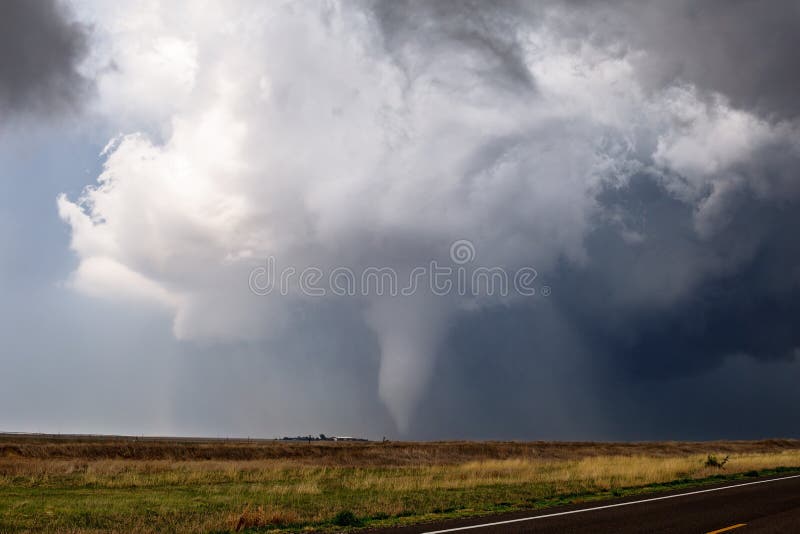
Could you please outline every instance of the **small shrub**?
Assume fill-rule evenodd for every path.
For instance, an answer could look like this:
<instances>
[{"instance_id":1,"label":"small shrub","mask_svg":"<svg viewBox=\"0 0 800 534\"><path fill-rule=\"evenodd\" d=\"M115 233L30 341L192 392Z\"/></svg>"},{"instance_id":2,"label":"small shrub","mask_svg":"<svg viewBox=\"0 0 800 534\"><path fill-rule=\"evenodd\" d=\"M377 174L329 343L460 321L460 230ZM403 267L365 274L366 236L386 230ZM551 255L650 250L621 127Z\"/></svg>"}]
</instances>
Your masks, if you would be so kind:
<instances>
[{"instance_id":1,"label":"small shrub","mask_svg":"<svg viewBox=\"0 0 800 534\"><path fill-rule=\"evenodd\" d=\"M709 454L705 463L705 467L712 467L720 469L724 469L724 465L728 462L730 456L726 456L722 460L718 459L715 455Z\"/></svg>"},{"instance_id":2,"label":"small shrub","mask_svg":"<svg viewBox=\"0 0 800 534\"><path fill-rule=\"evenodd\" d=\"M337 526L357 526L361 524L360 520L356 517L354 513L348 510L342 510L335 515L333 519L333 524Z\"/></svg>"},{"instance_id":3,"label":"small shrub","mask_svg":"<svg viewBox=\"0 0 800 534\"><path fill-rule=\"evenodd\" d=\"M758 471L754 470L751 470L744 473L744 476L749 477L755 477L759 476L759 475Z\"/></svg>"}]
</instances>

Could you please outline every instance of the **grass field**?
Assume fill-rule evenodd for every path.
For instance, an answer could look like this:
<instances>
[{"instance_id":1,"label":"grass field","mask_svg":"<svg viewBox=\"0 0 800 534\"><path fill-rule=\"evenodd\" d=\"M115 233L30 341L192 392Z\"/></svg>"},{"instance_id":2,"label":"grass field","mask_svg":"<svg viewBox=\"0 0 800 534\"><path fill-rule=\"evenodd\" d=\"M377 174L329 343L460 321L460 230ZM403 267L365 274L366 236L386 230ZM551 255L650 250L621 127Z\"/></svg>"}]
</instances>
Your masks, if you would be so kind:
<instances>
[{"instance_id":1,"label":"grass field","mask_svg":"<svg viewBox=\"0 0 800 534\"><path fill-rule=\"evenodd\" d=\"M800 441L780 440L746 442L666 443L441 442L434 443L312 443L103 438L55 438L0 436L0 532L216 532L274 530L339 530L390 525L527 508L663 489L718 480L800 469ZM709 454L729 460L722 468L707 466Z\"/></svg>"}]
</instances>

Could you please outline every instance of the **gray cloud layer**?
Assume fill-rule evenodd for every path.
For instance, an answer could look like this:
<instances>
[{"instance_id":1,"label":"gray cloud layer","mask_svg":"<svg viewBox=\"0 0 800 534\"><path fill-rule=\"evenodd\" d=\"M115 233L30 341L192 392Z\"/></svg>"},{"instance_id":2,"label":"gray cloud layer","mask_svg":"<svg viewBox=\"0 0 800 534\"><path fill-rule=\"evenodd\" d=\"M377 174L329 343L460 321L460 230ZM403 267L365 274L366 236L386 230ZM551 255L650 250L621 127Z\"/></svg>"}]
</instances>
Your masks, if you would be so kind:
<instances>
[{"instance_id":1,"label":"gray cloud layer","mask_svg":"<svg viewBox=\"0 0 800 534\"><path fill-rule=\"evenodd\" d=\"M0 111L4 114L31 112L42 114L72 110L78 106L90 87L90 83L76 70L88 51L87 28L71 20L63 4L58 0L8 0L0 3Z\"/></svg>"},{"instance_id":2,"label":"gray cloud layer","mask_svg":"<svg viewBox=\"0 0 800 534\"><path fill-rule=\"evenodd\" d=\"M652 88L660 88L676 82L692 83L703 89L720 92L728 96L735 106L754 110L780 118L795 118L800 112L800 57L796 52L800 46L800 4L792 0L776 0L766 4L757 0L679 0L666 2L655 0L607 0L593 1L575 0L569 3L576 9L577 17L571 17L568 22L577 39L597 39L607 42L619 42L626 48L641 48L649 54L635 63L645 84Z\"/></svg>"}]
</instances>

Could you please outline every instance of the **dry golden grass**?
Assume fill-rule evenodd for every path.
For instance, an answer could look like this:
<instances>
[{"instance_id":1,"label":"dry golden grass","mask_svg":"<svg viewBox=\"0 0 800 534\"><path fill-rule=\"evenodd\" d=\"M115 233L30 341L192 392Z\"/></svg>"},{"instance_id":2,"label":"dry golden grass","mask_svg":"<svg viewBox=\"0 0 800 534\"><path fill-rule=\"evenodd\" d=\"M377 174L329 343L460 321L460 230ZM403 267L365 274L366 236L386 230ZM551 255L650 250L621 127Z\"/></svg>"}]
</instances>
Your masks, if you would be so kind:
<instances>
[{"instance_id":1,"label":"dry golden grass","mask_svg":"<svg viewBox=\"0 0 800 534\"><path fill-rule=\"evenodd\" d=\"M659 457L641 455L625 456L596 456L565 460L526 458L475 460L459 464L369 467L313 466L290 460L210 461L180 461L101 460L92 462L70 460L0 459L0 487L41 486L68 477L73 485L100 488L142 488L169 485L196 485L242 483L249 484L272 484L270 491L276 494L321 494L325 485L337 480L344 489L382 491L471 488L482 485L540 483L562 485L577 482L605 489L659 483L681 478L702 478L722 472L737 473L783 466L800 466L800 449L770 453L751 453L732 455L724 470L705 466L706 455Z\"/></svg>"},{"instance_id":2,"label":"dry golden grass","mask_svg":"<svg viewBox=\"0 0 800 534\"><path fill-rule=\"evenodd\" d=\"M275 526L284 526L298 522L299 518L297 514L291 511L281 511L283 510L269 511L265 510L262 506L252 509L248 505L243 512L237 516L232 517L233 530L236 532L246 529Z\"/></svg>"},{"instance_id":3,"label":"dry golden grass","mask_svg":"<svg viewBox=\"0 0 800 534\"><path fill-rule=\"evenodd\" d=\"M291 460L320 465L436 465L461 463L473 460L519 458L539 458L562 459L619 455L673 456L700 454L713 450L726 454L770 452L800 449L800 440L721 441L707 442L482 442L470 441L428 442L294 442L259 440L219 440L152 438L52 437L0 435L0 457L54 459L62 458L94 460L110 459L187 461L192 460Z\"/></svg>"}]
</instances>

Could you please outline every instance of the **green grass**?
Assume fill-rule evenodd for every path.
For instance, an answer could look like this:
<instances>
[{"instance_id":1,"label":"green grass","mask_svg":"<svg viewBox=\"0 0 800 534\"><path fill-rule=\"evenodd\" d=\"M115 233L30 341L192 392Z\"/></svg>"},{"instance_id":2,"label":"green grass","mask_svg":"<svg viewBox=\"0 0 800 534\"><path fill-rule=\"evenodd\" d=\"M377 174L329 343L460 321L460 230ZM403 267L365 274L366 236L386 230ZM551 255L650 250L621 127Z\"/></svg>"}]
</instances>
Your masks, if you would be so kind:
<instances>
[{"instance_id":1,"label":"green grass","mask_svg":"<svg viewBox=\"0 0 800 534\"><path fill-rule=\"evenodd\" d=\"M323 530L339 530L343 528L392 526L435 520L530 509L539 509L566 504L685 488L752 477L800 472L797 468L777 468L737 474L716 475L701 479L685 479L636 487L627 487L610 490L568 493L543 498L551 489L542 485L499 485L457 490L401 491L390 498L401 504L403 509L393 514L381 513L357 515L368 495L331 486L319 495L289 494L277 497L267 484L211 484L187 486L108 488L70 487L70 478L55 479L36 487L7 487L0 489L0 532L49 531L89 532L94 531L142 531L181 532L187 530L224 532L233 530L235 522L226 515L255 501L269 507L306 509L310 515L336 508L340 509L328 519L262 526L245 530L251 532L273 530L302 530L307 527Z\"/></svg>"}]
</instances>

